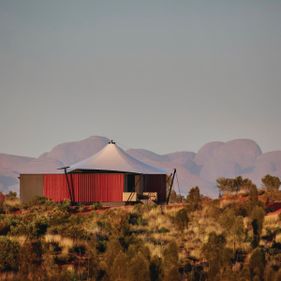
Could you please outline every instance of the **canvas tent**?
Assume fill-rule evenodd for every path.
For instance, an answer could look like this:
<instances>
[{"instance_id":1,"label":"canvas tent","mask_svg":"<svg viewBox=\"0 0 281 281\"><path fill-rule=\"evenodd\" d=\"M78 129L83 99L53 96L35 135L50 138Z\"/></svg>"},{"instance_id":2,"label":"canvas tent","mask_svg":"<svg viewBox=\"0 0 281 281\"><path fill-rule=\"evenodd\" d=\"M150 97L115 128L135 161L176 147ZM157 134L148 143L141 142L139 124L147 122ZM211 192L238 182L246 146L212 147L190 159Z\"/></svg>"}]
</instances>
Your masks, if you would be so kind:
<instances>
[{"instance_id":1,"label":"canvas tent","mask_svg":"<svg viewBox=\"0 0 281 281\"><path fill-rule=\"evenodd\" d=\"M112 141L101 150L101 151L86 159L72 165L68 169L68 171L110 171L131 173L140 174L166 174L167 172L166 170L154 167L138 160L130 155Z\"/></svg>"},{"instance_id":2,"label":"canvas tent","mask_svg":"<svg viewBox=\"0 0 281 281\"><path fill-rule=\"evenodd\" d=\"M160 203L166 202L167 192L167 184L168 180L167 171L150 165L136 159L131 156L112 141L98 153L86 159L65 168L65 174L53 174L27 175L25 174L20 176L20 191L22 202L30 201L29 190L32 190L32 195L38 195L45 196L54 201L60 201L68 199L74 202L90 203L95 202L123 202L136 201L142 198L150 198Z\"/></svg>"}]
</instances>

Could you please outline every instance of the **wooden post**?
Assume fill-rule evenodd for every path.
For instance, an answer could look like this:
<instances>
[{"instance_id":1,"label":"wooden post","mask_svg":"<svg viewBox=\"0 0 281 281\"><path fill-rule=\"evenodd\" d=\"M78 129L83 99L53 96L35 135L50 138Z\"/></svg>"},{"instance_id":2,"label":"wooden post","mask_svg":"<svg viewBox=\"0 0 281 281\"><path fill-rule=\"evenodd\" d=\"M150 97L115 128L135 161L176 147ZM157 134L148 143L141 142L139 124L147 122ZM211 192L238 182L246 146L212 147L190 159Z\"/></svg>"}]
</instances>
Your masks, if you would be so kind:
<instances>
[{"instance_id":1,"label":"wooden post","mask_svg":"<svg viewBox=\"0 0 281 281\"><path fill-rule=\"evenodd\" d=\"M171 193L174 181L174 180L176 173L176 169L174 169L171 182L169 189L169 190L166 202L167 206L168 205L170 198Z\"/></svg>"},{"instance_id":2,"label":"wooden post","mask_svg":"<svg viewBox=\"0 0 281 281\"><path fill-rule=\"evenodd\" d=\"M70 199L71 205L74 203L74 200L72 192L69 181L67 171L67 169L70 167L68 166L64 167L58 169L60 170L64 170L64 172L66 179L67 186Z\"/></svg>"}]
</instances>

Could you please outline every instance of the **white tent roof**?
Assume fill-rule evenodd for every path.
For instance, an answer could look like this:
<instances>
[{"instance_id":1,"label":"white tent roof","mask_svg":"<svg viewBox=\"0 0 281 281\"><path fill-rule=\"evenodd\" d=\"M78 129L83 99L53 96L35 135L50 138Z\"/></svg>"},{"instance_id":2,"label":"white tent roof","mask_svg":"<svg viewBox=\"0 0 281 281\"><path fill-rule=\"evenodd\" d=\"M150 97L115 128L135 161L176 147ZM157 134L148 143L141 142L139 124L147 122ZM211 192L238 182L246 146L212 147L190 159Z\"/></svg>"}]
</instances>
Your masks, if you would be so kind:
<instances>
[{"instance_id":1,"label":"white tent roof","mask_svg":"<svg viewBox=\"0 0 281 281\"><path fill-rule=\"evenodd\" d=\"M68 171L81 170L94 170L113 171L134 173L141 174L166 174L167 172L166 170L154 167L134 158L127 153L113 142L108 143L102 150L90 157L86 159L74 164L69 167Z\"/></svg>"}]
</instances>

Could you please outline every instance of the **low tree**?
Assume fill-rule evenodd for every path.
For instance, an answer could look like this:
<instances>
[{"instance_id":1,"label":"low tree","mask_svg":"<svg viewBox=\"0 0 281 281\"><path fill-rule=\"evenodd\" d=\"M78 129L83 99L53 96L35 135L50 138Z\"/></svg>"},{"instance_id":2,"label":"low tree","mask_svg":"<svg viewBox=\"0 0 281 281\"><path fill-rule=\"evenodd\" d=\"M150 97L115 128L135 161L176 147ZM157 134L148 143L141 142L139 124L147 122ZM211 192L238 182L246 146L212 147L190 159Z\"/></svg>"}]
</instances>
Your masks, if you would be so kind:
<instances>
[{"instance_id":1,"label":"low tree","mask_svg":"<svg viewBox=\"0 0 281 281\"><path fill-rule=\"evenodd\" d=\"M202 209L202 201L199 187L197 186L192 188L191 188L188 195L186 199L187 199L187 203L186 205L188 210L192 211L191 212Z\"/></svg>"},{"instance_id":2,"label":"low tree","mask_svg":"<svg viewBox=\"0 0 281 281\"><path fill-rule=\"evenodd\" d=\"M240 175L239 177L233 178L226 178L222 177L217 179L217 186L221 193L229 192L238 192L243 184L243 179Z\"/></svg>"},{"instance_id":3,"label":"low tree","mask_svg":"<svg viewBox=\"0 0 281 281\"><path fill-rule=\"evenodd\" d=\"M179 260L178 247L175 241L173 240L168 243L163 252L164 264L163 262L164 268L164 275L163 280L166 281L172 280L176 281L180 280L181 277L178 270L179 266Z\"/></svg>"},{"instance_id":4,"label":"low tree","mask_svg":"<svg viewBox=\"0 0 281 281\"><path fill-rule=\"evenodd\" d=\"M265 212L263 208L259 206L255 206L252 211L250 216L251 220L252 227L253 231L253 234L252 247L255 248L259 245L260 238L263 226L264 216L265 216Z\"/></svg>"},{"instance_id":5,"label":"low tree","mask_svg":"<svg viewBox=\"0 0 281 281\"><path fill-rule=\"evenodd\" d=\"M244 230L243 217L241 216L237 216L236 214L236 210L232 207L227 207L219 217L219 220L218 220L228 235L229 239L232 240L233 244L233 249L235 252L236 248L236 244L240 244L242 241L244 237L245 232Z\"/></svg>"},{"instance_id":6,"label":"low tree","mask_svg":"<svg viewBox=\"0 0 281 281\"><path fill-rule=\"evenodd\" d=\"M269 174L262 178L263 187L267 190L269 191L272 190L278 190L281 184L281 182L279 178L279 177L269 175Z\"/></svg>"},{"instance_id":7,"label":"low tree","mask_svg":"<svg viewBox=\"0 0 281 281\"><path fill-rule=\"evenodd\" d=\"M19 267L19 262L20 246L18 242L13 241L8 238L4 237L0 237L0 271L17 271Z\"/></svg>"},{"instance_id":8,"label":"low tree","mask_svg":"<svg viewBox=\"0 0 281 281\"><path fill-rule=\"evenodd\" d=\"M182 279L177 266L176 267L175 265L170 267L165 270L165 272L164 276L163 281L172 281L170 280L177 281L181 281Z\"/></svg>"},{"instance_id":9,"label":"low tree","mask_svg":"<svg viewBox=\"0 0 281 281\"><path fill-rule=\"evenodd\" d=\"M39 280L39 276L44 276L43 274L43 270L41 266L41 265L43 261L43 248L42 243L40 239L36 239L38 240L26 240L24 244L22 245L19 257L20 259L20 274L25 280L31 273L35 280Z\"/></svg>"},{"instance_id":10,"label":"low tree","mask_svg":"<svg viewBox=\"0 0 281 281\"><path fill-rule=\"evenodd\" d=\"M224 177L221 177L216 180L217 182L217 186L219 190L220 194L223 193L228 192L226 191L230 191L230 184L229 179L228 179Z\"/></svg>"},{"instance_id":11,"label":"low tree","mask_svg":"<svg viewBox=\"0 0 281 281\"><path fill-rule=\"evenodd\" d=\"M249 198L250 202L254 204L255 205L257 204L258 200L258 192L257 188L255 184L251 183L252 184L247 185L247 189L249 190Z\"/></svg>"},{"instance_id":12,"label":"low tree","mask_svg":"<svg viewBox=\"0 0 281 281\"><path fill-rule=\"evenodd\" d=\"M178 230L183 231L188 227L189 218L188 217L188 213L186 209L187 208L183 208L176 212L175 217L173 218L175 225L176 226Z\"/></svg>"},{"instance_id":13,"label":"low tree","mask_svg":"<svg viewBox=\"0 0 281 281\"><path fill-rule=\"evenodd\" d=\"M161 281L163 278L164 273L163 270L163 262L161 258L157 256L153 256L150 262L150 280L157 281Z\"/></svg>"},{"instance_id":14,"label":"low tree","mask_svg":"<svg viewBox=\"0 0 281 281\"><path fill-rule=\"evenodd\" d=\"M126 255L121 251L119 251L115 257L113 262L108 270L110 280L113 281L129 281L128 276L128 261Z\"/></svg>"},{"instance_id":15,"label":"low tree","mask_svg":"<svg viewBox=\"0 0 281 281\"><path fill-rule=\"evenodd\" d=\"M111 237L106 246L106 251L104 257L104 264L105 262L104 270L109 274L111 270L113 263L115 259L120 252L122 252L122 248L119 241L116 237Z\"/></svg>"},{"instance_id":16,"label":"low tree","mask_svg":"<svg viewBox=\"0 0 281 281\"><path fill-rule=\"evenodd\" d=\"M167 268L172 266L173 265L177 265L178 263L179 256L178 253L178 247L175 241L173 240L171 241L170 241L164 249L163 254L164 264L164 268Z\"/></svg>"},{"instance_id":17,"label":"low tree","mask_svg":"<svg viewBox=\"0 0 281 281\"><path fill-rule=\"evenodd\" d=\"M132 259L129 263L128 270L128 280L133 281L150 281L150 277L149 262L142 252L138 252Z\"/></svg>"},{"instance_id":18,"label":"low tree","mask_svg":"<svg viewBox=\"0 0 281 281\"><path fill-rule=\"evenodd\" d=\"M255 280L260 281L265 280L263 279L265 267L265 256L264 252L261 248L257 248L253 250L253 251L250 258L249 263L250 276L251 280Z\"/></svg>"},{"instance_id":19,"label":"low tree","mask_svg":"<svg viewBox=\"0 0 281 281\"><path fill-rule=\"evenodd\" d=\"M224 269L230 262L230 260L232 256L232 252L230 252L230 250L226 248L226 240L224 235L222 234L216 234L215 232L211 232L208 238L208 242L203 246L202 251L203 254L208 262L209 266L208 275L208 280L220 280L221 275Z\"/></svg>"},{"instance_id":20,"label":"low tree","mask_svg":"<svg viewBox=\"0 0 281 281\"><path fill-rule=\"evenodd\" d=\"M230 192L234 192L236 193L240 191L240 190L247 189L253 184L251 180L247 178L243 178L240 176L239 176L235 178L226 178L222 177L217 179L217 186L220 192L221 193Z\"/></svg>"}]
</instances>

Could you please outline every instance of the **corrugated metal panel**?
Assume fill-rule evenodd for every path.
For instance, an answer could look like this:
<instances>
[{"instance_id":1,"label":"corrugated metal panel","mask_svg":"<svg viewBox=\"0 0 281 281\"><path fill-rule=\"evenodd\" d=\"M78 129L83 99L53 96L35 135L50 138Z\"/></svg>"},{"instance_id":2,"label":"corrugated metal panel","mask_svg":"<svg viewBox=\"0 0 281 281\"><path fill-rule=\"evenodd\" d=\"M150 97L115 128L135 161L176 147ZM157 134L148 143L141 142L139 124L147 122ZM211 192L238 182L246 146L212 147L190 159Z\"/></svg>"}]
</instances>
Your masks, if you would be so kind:
<instances>
[{"instance_id":1,"label":"corrugated metal panel","mask_svg":"<svg viewBox=\"0 0 281 281\"><path fill-rule=\"evenodd\" d=\"M70 185L74 192L74 198L75 202L82 202L86 203L95 202L117 202L122 201L122 197L124 186L124 174L90 174L84 173L82 174L68 174ZM69 195L66 180L65 175L44 175L44 196L45 196L57 202L69 199Z\"/></svg>"},{"instance_id":2,"label":"corrugated metal panel","mask_svg":"<svg viewBox=\"0 0 281 281\"><path fill-rule=\"evenodd\" d=\"M166 175L144 175L144 192L157 192L158 196L158 202L165 202L166 198Z\"/></svg>"},{"instance_id":3,"label":"corrugated metal panel","mask_svg":"<svg viewBox=\"0 0 281 281\"><path fill-rule=\"evenodd\" d=\"M60 202L64 200L69 200L69 193L68 191L66 179L64 174L47 174L49 175L44 175L44 181L43 179L44 184L43 189L43 195L48 198L56 202Z\"/></svg>"},{"instance_id":4,"label":"corrugated metal panel","mask_svg":"<svg viewBox=\"0 0 281 281\"><path fill-rule=\"evenodd\" d=\"M122 201L122 198L124 186L124 174L77 174L78 178L76 181L74 178L75 199L81 202L118 202Z\"/></svg>"}]
</instances>

